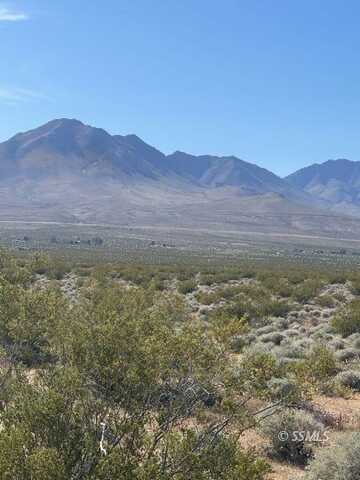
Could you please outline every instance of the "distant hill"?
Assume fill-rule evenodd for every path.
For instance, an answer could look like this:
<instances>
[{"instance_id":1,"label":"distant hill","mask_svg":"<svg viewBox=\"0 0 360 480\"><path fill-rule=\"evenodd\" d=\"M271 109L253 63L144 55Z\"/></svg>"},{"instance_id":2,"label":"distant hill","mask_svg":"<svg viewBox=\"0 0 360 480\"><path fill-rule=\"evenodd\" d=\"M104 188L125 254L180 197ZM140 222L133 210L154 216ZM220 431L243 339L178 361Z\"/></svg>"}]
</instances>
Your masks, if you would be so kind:
<instances>
[{"instance_id":1,"label":"distant hill","mask_svg":"<svg viewBox=\"0 0 360 480\"><path fill-rule=\"evenodd\" d=\"M88 126L77 120L59 119L50 122L36 129L16 135L8 141L0 144L0 173L3 178L16 177L62 176L71 174L80 178L92 177L101 178L105 177L125 181L135 177L158 179L175 175L185 181L206 187L238 186L245 194L257 194L273 192L281 193L291 191L290 186L279 177L267 170L234 157L221 157L206 155L197 157L179 151L166 157L162 152L147 144L135 135L110 135L105 130Z\"/></svg>"},{"instance_id":2,"label":"distant hill","mask_svg":"<svg viewBox=\"0 0 360 480\"><path fill-rule=\"evenodd\" d=\"M348 235L358 235L360 228L356 220L324 211L323 207L332 204L327 194L315 186L334 184L333 174L320 174L321 166L314 166L311 171L305 169L283 180L266 169L232 156L223 157L208 155L196 156L178 151L167 156L135 135L111 135L103 129L91 127L73 119L57 119L30 131L18 134L0 145L0 220L75 222L111 224L203 228L240 230L244 231L322 233L339 235L346 231ZM346 183L347 174L341 177L342 185L338 192L352 191L349 202L356 201L357 171L354 167L349 188ZM340 173L336 181L340 184Z\"/></svg>"},{"instance_id":3,"label":"distant hill","mask_svg":"<svg viewBox=\"0 0 360 480\"><path fill-rule=\"evenodd\" d=\"M321 164L315 164L297 171L285 178L291 186L304 190L316 198L324 200L335 209L351 214L360 214L360 162L352 161L345 159L338 159L336 160L329 160Z\"/></svg>"},{"instance_id":4,"label":"distant hill","mask_svg":"<svg viewBox=\"0 0 360 480\"><path fill-rule=\"evenodd\" d=\"M19 176L29 177L48 176L63 176L69 174L80 177L127 177L137 175L155 178L157 174L153 166L147 159L148 152L135 143L132 137L111 136L105 130L88 126L76 120L60 119L50 122L40 127L25 133L19 133L8 141L0 144L0 173L3 178Z\"/></svg>"},{"instance_id":5,"label":"distant hill","mask_svg":"<svg viewBox=\"0 0 360 480\"><path fill-rule=\"evenodd\" d=\"M282 179L271 172L254 164L246 162L234 156L222 157L207 155L199 156L195 156L182 152L178 151L167 157L168 164L171 169L178 174L207 187L236 186L240 187L244 194L260 194L272 192L281 193L291 192L291 188Z\"/></svg>"}]
</instances>

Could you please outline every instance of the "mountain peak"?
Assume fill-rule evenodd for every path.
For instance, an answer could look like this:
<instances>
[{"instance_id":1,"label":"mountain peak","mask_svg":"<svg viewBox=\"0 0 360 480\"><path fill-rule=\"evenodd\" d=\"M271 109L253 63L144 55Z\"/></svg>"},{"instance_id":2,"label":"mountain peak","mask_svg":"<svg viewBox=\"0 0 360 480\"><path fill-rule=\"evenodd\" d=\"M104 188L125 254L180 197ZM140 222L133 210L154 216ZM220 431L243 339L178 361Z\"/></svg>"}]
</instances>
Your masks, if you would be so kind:
<instances>
[{"instance_id":1,"label":"mountain peak","mask_svg":"<svg viewBox=\"0 0 360 480\"><path fill-rule=\"evenodd\" d=\"M335 206L344 209L346 205L360 207L360 162L340 158L338 159L330 159L321 164L314 164L299 170L288 176L286 179L291 185L304 190L310 194Z\"/></svg>"},{"instance_id":2,"label":"mountain peak","mask_svg":"<svg viewBox=\"0 0 360 480\"><path fill-rule=\"evenodd\" d=\"M60 119L55 119L51 120L44 125L48 125L50 126L54 125L61 125L80 126L85 126L85 124L79 120L74 118L58 118Z\"/></svg>"},{"instance_id":3,"label":"mountain peak","mask_svg":"<svg viewBox=\"0 0 360 480\"><path fill-rule=\"evenodd\" d=\"M74 118L57 118L37 128L13 137L10 141L0 144L0 177L36 177L67 176L100 178L107 177L124 182L130 177L168 180L173 179L197 186L213 188L222 187L235 187L245 194L253 195L273 192L282 193L290 189L287 183L269 171L230 155L226 156L210 155L193 155L180 151L167 156L134 134L113 136L104 130L87 125Z\"/></svg>"},{"instance_id":4,"label":"mountain peak","mask_svg":"<svg viewBox=\"0 0 360 480\"><path fill-rule=\"evenodd\" d=\"M339 158L337 159L330 159L325 162L322 164L316 164L319 165L352 165L357 163L359 162L351 160L344 158Z\"/></svg>"}]
</instances>

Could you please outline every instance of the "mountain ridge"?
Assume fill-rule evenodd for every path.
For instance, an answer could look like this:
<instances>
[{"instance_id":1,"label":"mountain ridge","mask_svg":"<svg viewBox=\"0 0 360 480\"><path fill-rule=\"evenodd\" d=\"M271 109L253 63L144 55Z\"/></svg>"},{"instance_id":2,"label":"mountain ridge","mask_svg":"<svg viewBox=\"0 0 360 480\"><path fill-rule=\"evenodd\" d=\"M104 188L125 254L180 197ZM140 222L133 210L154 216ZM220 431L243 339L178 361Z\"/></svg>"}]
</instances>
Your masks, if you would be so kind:
<instances>
[{"instance_id":1,"label":"mountain ridge","mask_svg":"<svg viewBox=\"0 0 360 480\"><path fill-rule=\"evenodd\" d=\"M75 119L62 118L53 120L39 127L26 132L19 133L0 145L0 170L2 177L19 175L58 174L70 171L75 174L84 175L115 176L120 173L127 175L138 175L153 178L168 176L172 174L203 187L236 186L240 187L248 194L256 194L274 191L280 193L287 192L290 188L287 182L268 170L234 156L201 155L197 156L179 151L166 155L134 134L124 135L111 135L103 129L89 126Z\"/></svg>"},{"instance_id":2,"label":"mountain ridge","mask_svg":"<svg viewBox=\"0 0 360 480\"><path fill-rule=\"evenodd\" d=\"M310 194L315 198L326 201L332 209L340 211L345 209L350 213L354 215L360 215L360 162L342 158L336 160L331 159L319 164L314 164L303 168L293 173L284 179L294 187L299 188Z\"/></svg>"},{"instance_id":3,"label":"mountain ridge","mask_svg":"<svg viewBox=\"0 0 360 480\"><path fill-rule=\"evenodd\" d=\"M324 231L337 235L346 230L360 232L355 220L343 220L343 212L332 212L333 223L329 222L329 201L298 186L291 177L283 179L268 170L234 156L194 155L179 151L166 155L134 134L124 135L111 135L103 129L88 126L77 119L54 119L35 129L19 133L0 144L0 220L16 219L76 222L96 222L129 225L162 225L176 227L255 230L264 231L320 233Z\"/></svg>"}]
</instances>

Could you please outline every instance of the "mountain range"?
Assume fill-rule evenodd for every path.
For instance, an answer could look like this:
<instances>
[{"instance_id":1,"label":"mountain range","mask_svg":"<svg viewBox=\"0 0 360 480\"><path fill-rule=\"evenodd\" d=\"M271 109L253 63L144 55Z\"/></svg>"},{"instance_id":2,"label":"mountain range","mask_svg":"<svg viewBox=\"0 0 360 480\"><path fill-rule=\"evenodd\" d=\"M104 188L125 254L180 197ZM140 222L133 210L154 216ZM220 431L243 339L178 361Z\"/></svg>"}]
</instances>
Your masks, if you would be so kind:
<instances>
[{"instance_id":1,"label":"mountain range","mask_svg":"<svg viewBox=\"0 0 360 480\"><path fill-rule=\"evenodd\" d=\"M193 155L179 151L167 156L135 135L111 135L102 129L89 126L75 119L57 119L35 129L19 134L0 144L0 220L45 221L131 225L226 229L265 232L322 234L339 236L345 234L357 236L360 231L360 163L347 160L332 160L301 169L285 178L281 178L268 170L233 156Z\"/></svg>"}]
</instances>

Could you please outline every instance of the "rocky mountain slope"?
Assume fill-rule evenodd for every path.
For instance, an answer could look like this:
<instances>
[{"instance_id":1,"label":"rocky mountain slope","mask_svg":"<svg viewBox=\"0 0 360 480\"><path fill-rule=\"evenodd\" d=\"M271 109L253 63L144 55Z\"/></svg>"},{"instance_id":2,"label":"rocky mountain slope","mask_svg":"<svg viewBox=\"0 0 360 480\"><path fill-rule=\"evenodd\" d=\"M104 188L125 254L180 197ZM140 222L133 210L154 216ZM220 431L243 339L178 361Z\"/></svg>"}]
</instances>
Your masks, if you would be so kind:
<instances>
[{"instance_id":1,"label":"rocky mountain slope","mask_svg":"<svg viewBox=\"0 0 360 480\"><path fill-rule=\"evenodd\" d=\"M159 225L173 227L185 226L193 228L233 229L264 231L319 233L339 235L347 232L350 236L359 232L358 221L329 213L321 208L328 201L292 178L282 179L269 171L235 157L195 156L180 152L167 156L135 135L111 135L104 130L85 125L77 120L59 119L27 132L18 134L0 145L0 220L73 222L132 225Z\"/></svg>"},{"instance_id":2,"label":"rocky mountain slope","mask_svg":"<svg viewBox=\"0 0 360 480\"><path fill-rule=\"evenodd\" d=\"M286 178L290 185L303 190L310 194L316 198L326 201L333 209L351 214L360 215L360 162L352 161L345 159L338 159L336 160L329 160L321 164L315 164L293 173Z\"/></svg>"}]
</instances>

